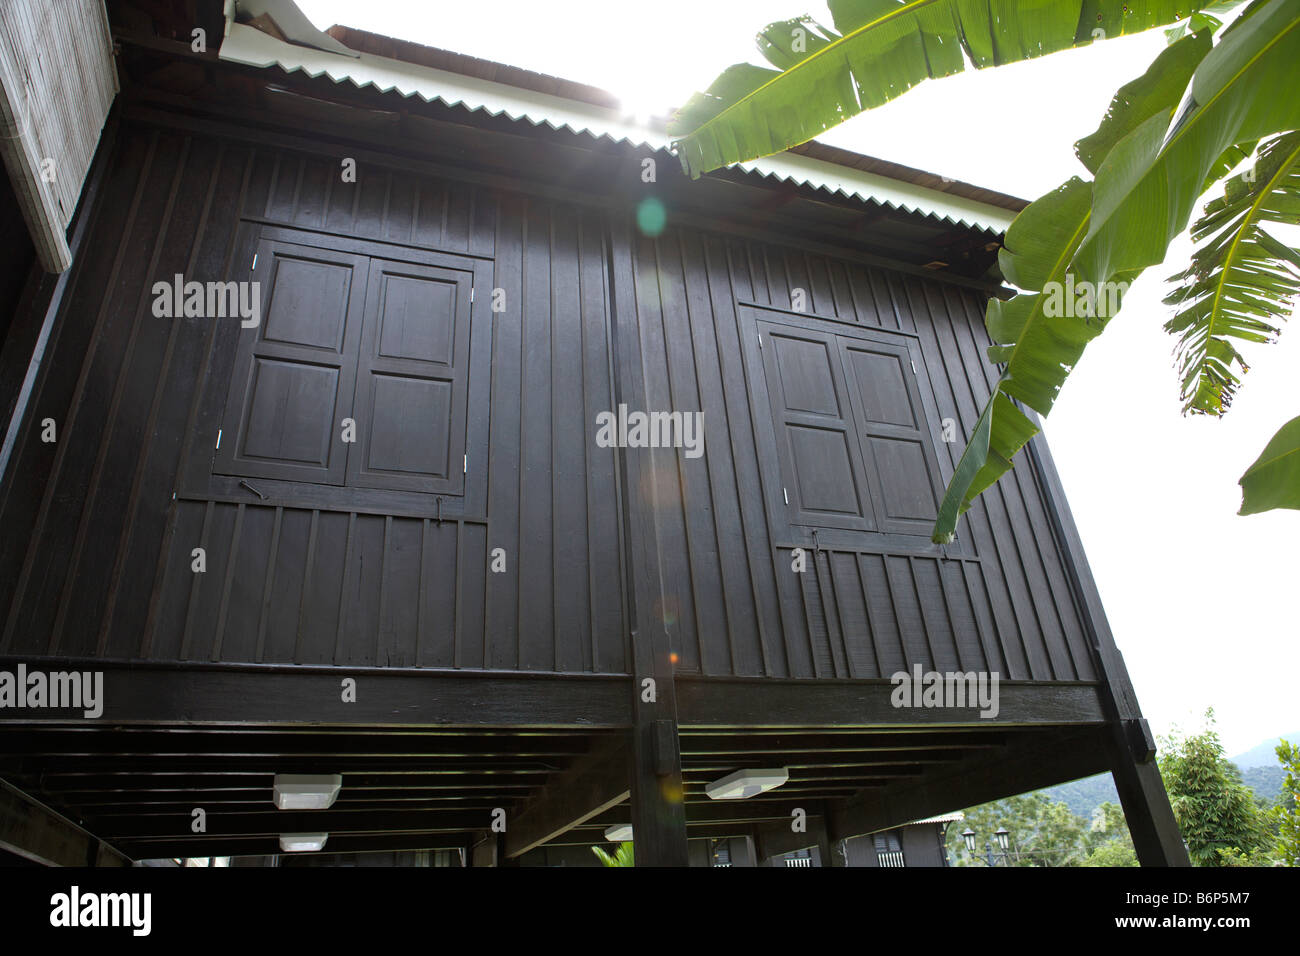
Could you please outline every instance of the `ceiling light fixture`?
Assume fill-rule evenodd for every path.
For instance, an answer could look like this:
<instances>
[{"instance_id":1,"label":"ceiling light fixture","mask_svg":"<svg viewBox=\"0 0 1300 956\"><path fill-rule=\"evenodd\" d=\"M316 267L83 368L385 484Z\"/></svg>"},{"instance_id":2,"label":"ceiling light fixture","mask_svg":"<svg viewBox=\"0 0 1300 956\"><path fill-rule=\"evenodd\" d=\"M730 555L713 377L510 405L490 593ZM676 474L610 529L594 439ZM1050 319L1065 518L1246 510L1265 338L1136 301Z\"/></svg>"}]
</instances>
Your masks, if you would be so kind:
<instances>
[{"instance_id":1,"label":"ceiling light fixture","mask_svg":"<svg viewBox=\"0 0 1300 956\"><path fill-rule=\"evenodd\" d=\"M279 838L280 847L283 852L298 852L319 851L324 847L329 835L325 833L300 833L296 834L282 834Z\"/></svg>"},{"instance_id":2,"label":"ceiling light fixture","mask_svg":"<svg viewBox=\"0 0 1300 956\"><path fill-rule=\"evenodd\" d=\"M327 809L332 805L340 792L342 779L340 774L324 775L310 775L276 774L273 783L273 796L276 807L283 810L310 810Z\"/></svg>"},{"instance_id":3,"label":"ceiling light fixture","mask_svg":"<svg viewBox=\"0 0 1300 956\"><path fill-rule=\"evenodd\" d=\"M743 799L774 789L786 783L789 779L788 768L775 768L771 769L742 769L706 785L705 792L712 799Z\"/></svg>"}]
</instances>

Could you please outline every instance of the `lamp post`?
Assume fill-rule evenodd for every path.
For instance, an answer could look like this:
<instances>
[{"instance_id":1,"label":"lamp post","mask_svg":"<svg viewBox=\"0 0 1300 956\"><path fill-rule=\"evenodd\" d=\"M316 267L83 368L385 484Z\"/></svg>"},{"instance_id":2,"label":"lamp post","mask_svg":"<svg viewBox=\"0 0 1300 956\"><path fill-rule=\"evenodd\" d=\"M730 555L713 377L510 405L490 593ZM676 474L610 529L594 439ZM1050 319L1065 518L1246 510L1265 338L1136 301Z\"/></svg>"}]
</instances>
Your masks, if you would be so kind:
<instances>
[{"instance_id":1,"label":"lamp post","mask_svg":"<svg viewBox=\"0 0 1300 956\"><path fill-rule=\"evenodd\" d=\"M996 866L1000 862L1004 865L1009 865L1010 854L1008 850L1010 833L1004 827L1000 827L992 836L996 839L1000 852L996 854L993 851L992 840L986 838L984 861L987 866ZM976 852L976 832L969 827L961 833L969 853L977 859Z\"/></svg>"}]
</instances>

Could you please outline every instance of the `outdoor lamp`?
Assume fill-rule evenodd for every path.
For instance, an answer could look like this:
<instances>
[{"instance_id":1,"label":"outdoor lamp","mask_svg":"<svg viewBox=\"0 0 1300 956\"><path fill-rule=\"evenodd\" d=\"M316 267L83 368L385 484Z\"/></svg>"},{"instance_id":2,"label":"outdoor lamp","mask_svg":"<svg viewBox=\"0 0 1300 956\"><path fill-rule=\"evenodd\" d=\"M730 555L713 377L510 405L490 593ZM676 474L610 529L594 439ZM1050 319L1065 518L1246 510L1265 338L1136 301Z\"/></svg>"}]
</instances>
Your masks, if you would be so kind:
<instances>
[{"instance_id":1,"label":"outdoor lamp","mask_svg":"<svg viewBox=\"0 0 1300 956\"><path fill-rule=\"evenodd\" d=\"M968 852L973 853L975 852L975 831L969 827L961 833L964 840Z\"/></svg>"},{"instance_id":2,"label":"outdoor lamp","mask_svg":"<svg viewBox=\"0 0 1300 956\"><path fill-rule=\"evenodd\" d=\"M995 833L1000 849L1005 852L1008 848L1009 844L1009 831L1002 827L1000 827Z\"/></svg>"},{"instance_id":3,"label":"outdoor lamp","mask_svg":"<svg viewBox=\"0 0 1300 956\"><path fill-rule=\"evenodd\" d=\"M306 810L327 809L333 804L341 789L342 778L341 774L318 775L276 774L273 781L273 799L277 808L284 810Z\"/></svg>"},{"instance_id":4,"label":"outdoor lamp","mask_svg":"<svg viewBox=\"0 0 1300 956\"><path fill-rule=\"evenodd\" d=\"M280 847L283 852L309 852L322 850L328 838L328 833L297 833L295 834L282 834L279 838Z\"/></svg>"},{"instance_id":5,"label":"outdoor lamp","mask_svg":"<svg viewBox=\"0 0 1300 956\"><path fill-rule=\"evenodd\" d=\"M705 792L712 799L744 799L776 788L786 783L789 778L788 771L785 767L772 769L748 769L737 771L706 785Z\"/></svg>"}]
</instances>

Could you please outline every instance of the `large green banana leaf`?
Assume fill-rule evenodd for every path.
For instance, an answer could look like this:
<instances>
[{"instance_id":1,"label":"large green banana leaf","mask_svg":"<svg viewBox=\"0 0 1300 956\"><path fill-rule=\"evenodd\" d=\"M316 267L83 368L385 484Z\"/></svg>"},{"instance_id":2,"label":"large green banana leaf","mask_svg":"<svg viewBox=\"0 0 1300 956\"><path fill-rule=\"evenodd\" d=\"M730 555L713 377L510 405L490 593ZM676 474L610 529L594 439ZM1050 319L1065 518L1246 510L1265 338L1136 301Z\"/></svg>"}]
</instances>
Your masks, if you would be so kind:
<instances>
[{"instance_id":1,"label":"large green banana leaf","mask_svg":"<svg viewBox=\"0 0 1300 956\"><path fill-rule=\"evenodd\" d=\"M1170 278L1182 284L1163 301L1181 308L1164 328L1180 335L1177 352L1185 411L1221 415L1230 405L1240 380L1234 366L1245 372L1246 364L1233 341L1270 342L1279 334L1278 324L1289 317L1300 286L1300 251L1283 244L1265 229L1264 224L1300 225L1300 133L1291 133L1272 140L1261 148L1252 176L1229 179L1224 195L1206 205L1204 215L1193 227L1192 239L1204 243L1193 256L1189 268Z\"/></svg>"},{"instance_id":2,"label":"large green banana leaf","mask_svg":"<svg viewBox=\"0 0 1300 956\"><path fill-rule=\"evenodd\" d=\"M1093 197L1092 184L1075 177L1022 211L1008 230L998 260L1005 278L1023 291L1008 300L990 299L985 322L994 344L989 351L991 360L1004 364L1004 371L974 430L941 503L932 536L938 544L952 541L958 519L976 497L1012 468L1012 458L1039 429L1016 405L1013 398L1045 416L1087 344L1101 333L1111 315L1048 315L1051 298L1043 289L1059 289L1067 283L1071 261L1089 229ZM1097 131L1075 145L1084 165L1095 172L1110 146L1151 119L1169 121L1195 69L1211 50L1209 31L1176 41L1161 53L1143 75L1119 89ZM1113 276L1115 283L1130 283L1136 272Z\"/></svg>"},{"instance_id":3,"label":"large green banana leaf","mask_svg":"<svg viewBox=\"0 0 1300 956\"><path fill-rule=\"evenodd\" d=\"M1203 60L1192 79L1190 99L1171 129L1162 116L1153 116L1114 146L1098 171L1090 230L1072 266L1078 279L1096 282L1121 271L1144 268L1162 261L1172 238L1184 229L1207 180L1225 152L1237 144L1300 128L1300 96L1294 95L1300 70L1300 1L1270 0L1226 30L1217 46Z\"/></svg>"},{"instance_id":4,"label":"large green banana leaf","mask_svg":"<svg viewBox=\"0 0 1300 956\"><path fill-rule=\"evenodd\" d=\"M1278 508L1300 509L1300 416L1284 425L1270 441L1260 456L1243 475L1239 481L1243 491L1243 504L1238 514L1247 515Z\"/></svg>"},{"instance_id":5,"label":"large green banana leaf","mask_svg":"<svg viewBox=\"0 0 1300 956\"><path fill-rule=\"evenodd\" d=\"M685 170L694 177L719 167L776 153L802 143L853 116L897 97L923 80L963 72L968 61L978 69L1023 60L1179 21L1207 4L1208 0L828 0L834 29L804 17L770 24L757 37L760 50L775 70L741 63L726 69L704 93L696 93L678 112L668 128Z\"/></svg>"}]
</instances>

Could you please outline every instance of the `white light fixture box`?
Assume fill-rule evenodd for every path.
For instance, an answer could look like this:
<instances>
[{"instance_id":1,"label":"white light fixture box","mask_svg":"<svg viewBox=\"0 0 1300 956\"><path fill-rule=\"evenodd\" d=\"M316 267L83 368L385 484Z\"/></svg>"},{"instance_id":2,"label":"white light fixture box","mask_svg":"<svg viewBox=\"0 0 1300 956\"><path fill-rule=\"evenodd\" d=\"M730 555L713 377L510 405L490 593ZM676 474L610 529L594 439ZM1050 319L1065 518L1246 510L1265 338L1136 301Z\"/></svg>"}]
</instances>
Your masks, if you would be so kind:
<instances>
[{"instance_id":1,"label":"white light fixture box","mask_svg":"<svg viewBox=\"0 0 1300 956\"><path fill-rule=\"evenodd\" d=\"M705 792L712 799L743 799L774 789L786 783L789 779L787 767L772 769L746 769L735 772L706 785Z\"/></svg>"},{"instance_id":2,"label":"white light fixture box","mask_svg":"<svg viewBox=\"0 0 1300 956\"><path fill-rule=\"evenodd\" d=\"M633 828L629 825L612 825L604 831L605 839L612 842L621 842L628 841L633 839Z\"/></svg>"},{"instance_id":3,"label":"white light fixture box","mask_svg":"<svg viewBox=\"0 0 1300 956\"><path fill-rule=\"evenodd\" d=\"M323 848L328 838L328 833L301 833L297 834L281 834L279 840L282 852L301 852L318 851Z\"/></svg>"},{"instance_id":4,"label":"white light fixture box","mask_svg":"<svg viewBox=\"0 0 1300 956\"><path fill-rule=\"evenodd\" d=\"M342 778L340 774L324 775L308 775L276 774L273 783L273 793L275 805L281 810L312 810L329 808L333 804L341 789Z\"/></svg>"}]
</instances>

